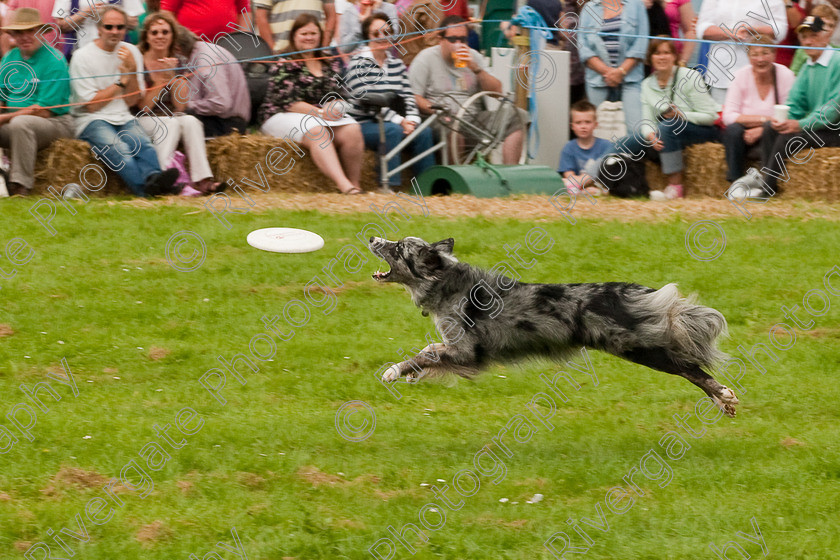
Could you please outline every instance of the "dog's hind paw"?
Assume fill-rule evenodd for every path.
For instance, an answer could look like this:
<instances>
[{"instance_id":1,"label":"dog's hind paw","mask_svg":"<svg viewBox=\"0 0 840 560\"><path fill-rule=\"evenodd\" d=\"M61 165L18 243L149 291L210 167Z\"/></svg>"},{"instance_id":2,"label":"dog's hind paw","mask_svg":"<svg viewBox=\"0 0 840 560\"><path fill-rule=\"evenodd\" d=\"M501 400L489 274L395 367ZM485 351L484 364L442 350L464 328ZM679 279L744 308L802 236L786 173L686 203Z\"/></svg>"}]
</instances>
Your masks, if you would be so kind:
<instances>
[{"instance_id":1,"label":"dog's hind paw","mask_svg":"<svg viewBox=\"0 0 840 560\"><path fill-rule=\"evenodd\" d=\"M382 380L385 382L391 382L395 381L400 378L401 371L399 366L396 364L394 364L385 371L382 376Z\"/></svg>"},{"instance_id":2,"label":"dog's hind paw","mask_svg":"<svg viewBox=\"0 0 840 560\"><path fill-rule=\"evenodd\" d=\"M733 418L736 414L735 405L739 404L739 401L734 392L730 389L724 386L719 393L713 399L714 403L728 416Z\"/></svg>"}]
</instances>

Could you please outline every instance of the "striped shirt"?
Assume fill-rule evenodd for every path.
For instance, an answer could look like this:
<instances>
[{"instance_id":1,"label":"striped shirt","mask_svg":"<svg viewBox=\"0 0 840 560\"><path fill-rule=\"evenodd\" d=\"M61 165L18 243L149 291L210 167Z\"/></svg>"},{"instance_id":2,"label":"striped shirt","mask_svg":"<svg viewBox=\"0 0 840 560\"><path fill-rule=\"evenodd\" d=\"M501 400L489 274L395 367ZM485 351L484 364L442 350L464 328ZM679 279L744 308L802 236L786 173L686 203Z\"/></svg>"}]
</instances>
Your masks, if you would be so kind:
<instances>
[{"instance_id":1,"label":"striped shirt","mask_svg":"<svg viewBox=\"0 0 840 560\"><path fill-rule=\"evenodd\" d=\"M619 65L620 41L619 36L613 35L602 35L604 45L609 55L608 65L615 67ZM605 19L600 33L620 33L621 27L621 16L614 16L616 17Z\"/></svg>"},{"instance_id":2,"label":"striped shirt","mask_svg":"<svg viewBox=\"0 0 840 560\"><path fill-rule=\"evenodd\" d=\"M274 41L274 51L278 52L286 48L289 44L291 28L296 18L302 14L309 13L319 18L323 24L325 17L323 6L334 4L334 0L253 0L254 10L263 9L269 10L269 25Z\"/></svg>"},{"instance_id":3,"label":"striped shirt","mask_svg":"<svg viewBox=\"0 0 840 560\"><path fill-rule=\"evenodd\" d=\"M386 58L383 68L379 66L373 58L372 50L366 46L360 49L352 58L346 76L346 86L351 94L351 106L347 114L360 122L371 121L376 118L376 111L363 111L359 99L367 93L384 93L393 92L400 96L406 103L406 119L419 124L421 120L409 82L407 69L401 60L386 52ZM385 120L399 125L405 119L392 109L387 109L384 116Z\"/></svg>"}]
</instances>

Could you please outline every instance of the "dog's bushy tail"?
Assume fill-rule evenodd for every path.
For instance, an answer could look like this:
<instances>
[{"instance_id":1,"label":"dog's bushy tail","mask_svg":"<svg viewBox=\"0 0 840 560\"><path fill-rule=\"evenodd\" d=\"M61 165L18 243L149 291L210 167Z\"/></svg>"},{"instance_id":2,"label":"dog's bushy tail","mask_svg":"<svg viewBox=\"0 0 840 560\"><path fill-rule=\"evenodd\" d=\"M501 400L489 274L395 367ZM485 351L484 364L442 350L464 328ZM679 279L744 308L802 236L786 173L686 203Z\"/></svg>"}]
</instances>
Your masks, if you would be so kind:
<instances>
[{"instance_id":1,"label":"dog's bushy tail","mask_svg":"<svg viewBox=\"0 0 840 560\"><path fill-rule=\"evenodd\" d=\"M653 330L663 337L666 346L675 354L674 358L683 361L696 363L701 366L712 367L724 361L728 356L717 348L716 340L719 336L728 334L727 324L723 315L714 309L696 304L694 296L684 297L680 296L676 284L670 283L654 292L640 296L635 303L644 313L652 314Z\"/></svg>"}]
</instances>

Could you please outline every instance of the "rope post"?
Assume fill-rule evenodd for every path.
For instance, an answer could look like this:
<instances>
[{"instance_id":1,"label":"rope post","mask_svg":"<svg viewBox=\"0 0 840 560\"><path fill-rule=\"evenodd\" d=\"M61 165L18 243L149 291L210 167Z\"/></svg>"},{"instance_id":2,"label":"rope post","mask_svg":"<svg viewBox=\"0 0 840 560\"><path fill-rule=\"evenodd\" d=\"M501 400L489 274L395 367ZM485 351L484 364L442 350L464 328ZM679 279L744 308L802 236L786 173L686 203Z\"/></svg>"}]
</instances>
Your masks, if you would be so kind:
<instances>
[{"instance_id":1,"label":"rope post","mask_svg":"<svg viewBox=\"0 0 840 560\"><path fill-rule=\"evenodd\" d=\"M528 86L529 72L528 63L531 57L525 55L529 52L530 42L530 38L527 34L514 36L512 41L516 50L516 57L515 55L516 67L514 72L515 80L515 106L528 111Z\"/></svg>"}]
</instances>

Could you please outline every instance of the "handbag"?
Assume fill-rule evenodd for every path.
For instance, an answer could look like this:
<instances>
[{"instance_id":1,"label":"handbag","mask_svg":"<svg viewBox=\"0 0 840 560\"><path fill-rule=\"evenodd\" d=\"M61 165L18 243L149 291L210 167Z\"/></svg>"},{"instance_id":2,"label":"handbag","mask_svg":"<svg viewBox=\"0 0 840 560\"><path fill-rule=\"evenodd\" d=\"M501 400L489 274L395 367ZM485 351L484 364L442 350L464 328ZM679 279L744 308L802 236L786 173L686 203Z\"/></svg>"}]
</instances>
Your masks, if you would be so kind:
<instances>
[{"instance_id":1,"label":"handbag","mask_svg":"<svg viewBox=\"0 0 840 560\"><path fill-rule=\"evenodd\" d=\"M185 154L176 150L173 155L167 168L176 169L180 172L175 183L178 186L192 186L192 182L187 167L187 162Z\"/></svg>"},{"instance_id":2,"label":"handbag","mask_svg":"<svg viewBox=\"0 0 840 560\"><path fill-rule=\"evenodd\" d=\"M598 124L594 132L595 136L611 141L615 138L622 138L627 134L623 104L621 101L604 101L596 108L596 116Z\"/></svg>"}]
</instances>

